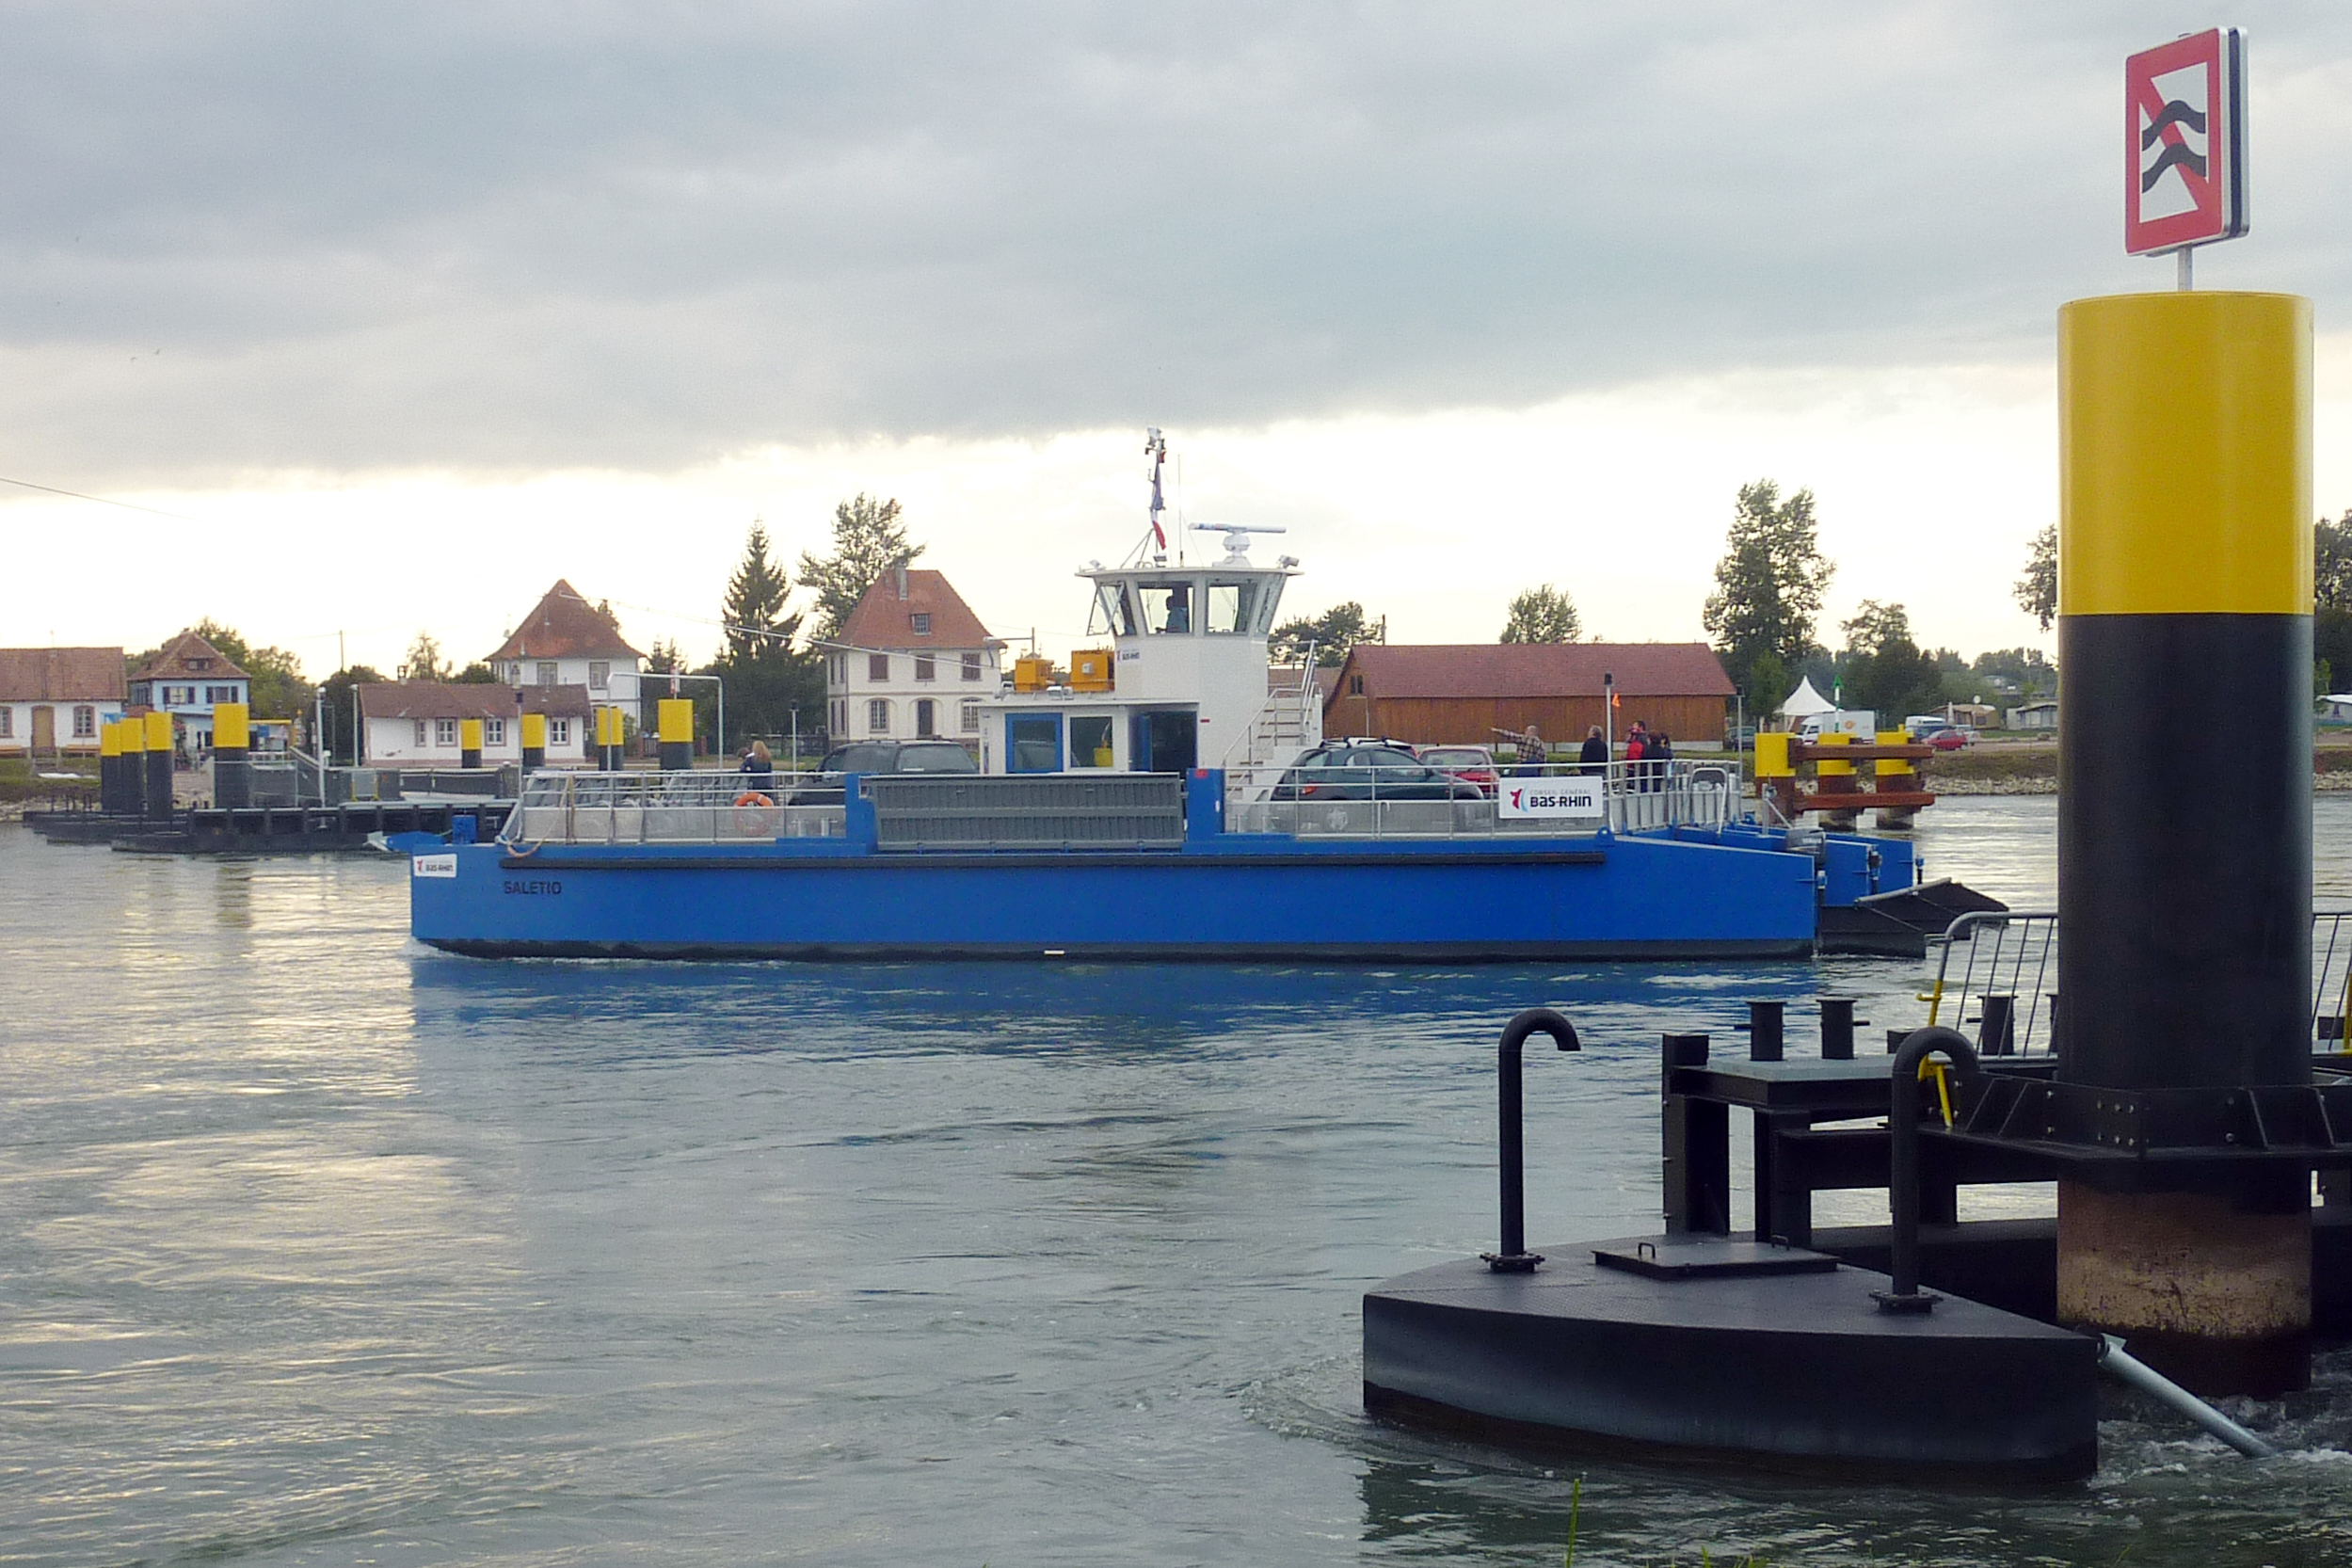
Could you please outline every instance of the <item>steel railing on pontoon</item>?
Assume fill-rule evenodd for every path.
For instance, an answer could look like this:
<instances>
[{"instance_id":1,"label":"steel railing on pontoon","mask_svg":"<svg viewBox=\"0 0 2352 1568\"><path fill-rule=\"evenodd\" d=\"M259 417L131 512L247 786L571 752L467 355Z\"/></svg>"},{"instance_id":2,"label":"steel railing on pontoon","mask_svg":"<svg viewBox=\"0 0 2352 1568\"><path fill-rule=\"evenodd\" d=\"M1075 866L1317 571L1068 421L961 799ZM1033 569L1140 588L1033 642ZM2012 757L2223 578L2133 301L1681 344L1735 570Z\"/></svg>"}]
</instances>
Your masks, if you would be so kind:
<instances>
[{"instance_id":1,"label":"steel railing on pontoon","mask_svg":"<svg viewBox=\"0 0 2352 1568\"><path fill-rule=\"evenodd\" d=\"M2052 1050L2058 985L2058 920L2054 910L1975 912L1960 916L1929 948L1934 978L1917 999L1929 1003L1928 1022L1977 1032L1979 1048L1995 1053L2045 1054ZM2352 1007L2352 911L2326 910L2313 913L2312 931L2312 987L2311 1023L2314 1041L2323 1048L2348 1048L2345 1017Z\"/></svg>"},{"instance_id":2,"label":"steel railing on pontoon","mask_svg":"<svg viewBox=\"0 0 2352 1568\"><path fill-rule=\"evenodd\" d=\"M1480 837L1505 834L1546 835L1596 831L1638 832L1680 827L1719 828L1738 820L1742 808L1740 769L1732 761L1673 760L1586 765L1498 763L1493 778L1479 776L1484 770L1420 766L1321 768L1295 763L1235 768L1226 771L1227 832L1275 833L1300 837ZM1585 817L1514 817L1503 812L1497 797L1515 785L1604 772L1603 811ZM1478 789L1479 798L1444 799L1432 773Z\"/></svg>"},{"instance_id":3,"label":"steel railing on pontoon","mask_svg":"<svg viewBox=\"0 0 2352 1568\"><path fill-rule=\"evenodd\" d=\"M702 771L602 773L550 770L525 779L518 805L501 836L511 844L767 841L785 837L841 837L845 815L835 780L829 804L794 805L792 796L819 787L787 774L756 775Z\"/></svg>"}]
</instances>

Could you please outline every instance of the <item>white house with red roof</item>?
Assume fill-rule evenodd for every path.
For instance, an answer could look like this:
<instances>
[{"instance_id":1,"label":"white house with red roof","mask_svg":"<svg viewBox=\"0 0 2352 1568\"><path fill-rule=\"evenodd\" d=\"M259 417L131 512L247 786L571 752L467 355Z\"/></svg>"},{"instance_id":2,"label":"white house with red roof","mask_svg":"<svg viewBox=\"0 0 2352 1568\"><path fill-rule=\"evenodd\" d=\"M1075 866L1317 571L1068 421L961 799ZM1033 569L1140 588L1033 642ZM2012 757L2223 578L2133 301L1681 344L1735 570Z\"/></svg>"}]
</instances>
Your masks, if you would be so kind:
<instances>
[{"instance_id":1,"label":"white house with red roof","mask_svg":"<svg viewBox=\"0 0 2352 1568\"><path fill-rule=\"evenodd\" d=\"M830 735L836 745L852 740L947 738L977 747L982 731L981 702L998 695L1004 641L992 636L946 578L938 570L908 568L903 562L871 585L834 640L821 645L825 656Z\"/></svg>"},{"instance_id":2,"label":"white house with red roof","mask_svg":"<svg viewBox=\"0 0 2352 1568\"><path fill-rule=\"evenodd\" d=\"M525 713L543 713L548 723L546 760L551 765L585 761L592 707L589 691L578 684L509 686L502 683L407 681L360 684L355 688L361 718L362 760L366 765L458 766L462 753L462 722L471 718L484 723L482 759L486 765L520 761L520 716Z\"/></svg>"},{"instance_id":3,"label":"white house with red roof","mask_svg":"<svg viewBox=\"0 0 2352 1568\"><path fill-rule=\"evenodd\" d=\"M101 725L121 719L125 706L124 655L120 647L0 648L0 756L96 754Z\"/></svg>"},{"instance_id":4,"label":"white house with red roof","mask_svg":"<svg viewBox=\"0 0 2352 1568\"><path fill-rule=\"evenodd\" d=\"M223 704L250 704L250 680L247 673L194 630L178 634L129 676L129 706L171 713L180 747L193 758L210 749L215 708Z\"/></svg>"},{"instance_id":5,"label":"white house with red roof","mask_svg":"<svg viewBox=\"0 0 2352 1568\"><path fill-rule=\"evenodd\" d=\"M644 655L622 638L616 625L568 583L559 579L486 662L510 687L584 687L592 703L610 706L635 705Z\"/></svg>"}]
</instances>

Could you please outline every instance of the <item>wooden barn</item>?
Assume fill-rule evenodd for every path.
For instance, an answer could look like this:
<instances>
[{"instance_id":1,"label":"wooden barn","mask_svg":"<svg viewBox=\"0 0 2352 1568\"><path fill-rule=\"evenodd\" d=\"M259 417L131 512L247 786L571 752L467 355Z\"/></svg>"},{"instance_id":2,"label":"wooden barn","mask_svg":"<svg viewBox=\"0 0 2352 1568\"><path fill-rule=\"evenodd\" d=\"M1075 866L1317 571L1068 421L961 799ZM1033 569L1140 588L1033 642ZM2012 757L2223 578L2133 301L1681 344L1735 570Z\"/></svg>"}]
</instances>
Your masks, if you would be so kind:
<instances>
[{"instance_id":1,"label":"wooden barn","mask_svg":"<svg viewBox=\"0 0 2352 1568\"><path fill-rule=\"evenodd\" d=\"M1618 702L1612 731L1621 738L1636 720L1668 734L1678 745L1720 746L1735 689L1714 651L1703 643L1404 645L1359 645L1344 661L1323 712L1326 735L1380 735L1418 744L1494 744L1499 730L1520 731L1532 723L1555 745L1583 739L1588 727L1603 724L1604 676L1612 677Z\"/></svg>"}]
</instances>

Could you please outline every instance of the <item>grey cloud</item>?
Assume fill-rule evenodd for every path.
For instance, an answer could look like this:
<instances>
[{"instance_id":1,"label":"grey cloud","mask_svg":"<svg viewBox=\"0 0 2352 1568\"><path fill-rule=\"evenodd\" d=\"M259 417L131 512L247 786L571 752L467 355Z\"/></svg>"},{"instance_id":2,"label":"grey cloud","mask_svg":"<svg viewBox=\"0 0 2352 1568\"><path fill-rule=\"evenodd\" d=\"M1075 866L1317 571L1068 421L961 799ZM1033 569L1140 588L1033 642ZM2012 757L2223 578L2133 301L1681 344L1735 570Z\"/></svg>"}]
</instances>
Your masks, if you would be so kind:
<instances>
[{"instance_id":1,"label":"grey cloud","mask_svg":"<svg viewBox=\"0 0 2352 1568\"><path fill-rule=\"evenodd\" d=\"M2053 306L2072 294L2161 281L2119 255L2120 58L2152 40L2140 6L1719 4L1669 8L1538 5L952 5L8 8L14 80L0 123L0 456L28 476L89 482L256 469L675 467L748 445L840 436L1021 434L1107 424L1240 424L1349 410L1522 404L1631 379L1768 364L1894 364L2045 355ZM2226 262L2233 281L2343 293L2341 94L2284 90L2257 128L2257 236ZM2254 53L2258 86L2324 79L2352 37L2334 7L2267 9Z\"/></svg>"}]
</instances>

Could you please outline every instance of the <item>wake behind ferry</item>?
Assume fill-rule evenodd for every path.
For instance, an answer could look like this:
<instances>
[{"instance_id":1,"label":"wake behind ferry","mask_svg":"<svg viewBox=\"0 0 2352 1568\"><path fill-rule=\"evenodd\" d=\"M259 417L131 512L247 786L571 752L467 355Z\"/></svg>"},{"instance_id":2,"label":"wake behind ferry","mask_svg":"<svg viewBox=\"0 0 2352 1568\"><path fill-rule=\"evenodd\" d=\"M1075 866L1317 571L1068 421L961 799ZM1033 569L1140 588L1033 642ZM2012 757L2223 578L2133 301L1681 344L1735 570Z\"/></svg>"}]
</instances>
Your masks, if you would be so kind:
<instances>
[{"instance_id":1,"label":"wake behind ferry","mask_svg":"<svg viewBox=\"0 0 2352 1568\"><path fill-rule=\"evenodd\" d=\"M1170 565L1162 548L1156 526L1124 565L1079 571L1111 646L1072 656L1070 680L1049 686L1032 664L983 706L976 774L843 776L837 789L790 792L768 778L724 772L539 772L496 838L412 856L412 935L434 947L468 955L657 958L1479 961L1803 955L1830 930L1845 947L1902 952L1982 899L1944 885L1921 886L1911 841L1798 827L1747 812L1736 760L1525 768L1484 788L1426 766L1393 743L1327 742L1314 669L1273 671L1267 642L1297 560L1253 561L1251 536L1280 530L1224 525L1224 555L1203 566Z\"/></svg>"}]
</instances>

